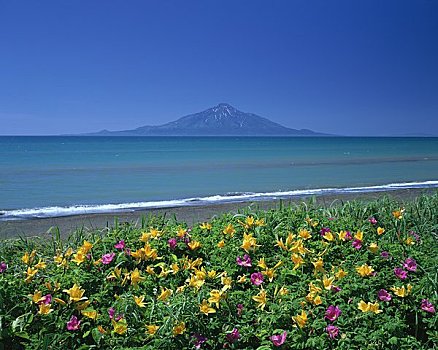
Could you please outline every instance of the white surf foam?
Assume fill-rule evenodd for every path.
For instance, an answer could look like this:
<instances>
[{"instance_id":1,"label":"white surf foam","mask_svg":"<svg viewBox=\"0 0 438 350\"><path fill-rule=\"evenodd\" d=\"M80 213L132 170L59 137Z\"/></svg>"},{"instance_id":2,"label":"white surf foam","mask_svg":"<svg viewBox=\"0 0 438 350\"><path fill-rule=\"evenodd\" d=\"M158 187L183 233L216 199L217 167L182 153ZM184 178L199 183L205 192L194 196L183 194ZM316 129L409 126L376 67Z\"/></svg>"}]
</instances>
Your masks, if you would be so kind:
<instances>
[{"instance_id":1,"label":"white surf foam","mask_svg":"<svg viewBox=\"0 0 438 350\"><path fill-rule=\"evenodd\" d=\"M408 189L438 187L438 181L432 180L431 181L417 182L394 183L383 185L355 187L335 188L303 189L299 190L253 193L231 193L224 195L215 195L203 197L197 197L182 199L155 201L123 203L117 204L87 205L79 205L64 207L57 206L25 209L9 210L0 211L0 221L17 220L66 216L85 214L112 213L132 211L143 209L165 208L200 205L231 202L242 202L254 200L264 200L314 195L375 192Z\"/></svg>"}]
</instances>

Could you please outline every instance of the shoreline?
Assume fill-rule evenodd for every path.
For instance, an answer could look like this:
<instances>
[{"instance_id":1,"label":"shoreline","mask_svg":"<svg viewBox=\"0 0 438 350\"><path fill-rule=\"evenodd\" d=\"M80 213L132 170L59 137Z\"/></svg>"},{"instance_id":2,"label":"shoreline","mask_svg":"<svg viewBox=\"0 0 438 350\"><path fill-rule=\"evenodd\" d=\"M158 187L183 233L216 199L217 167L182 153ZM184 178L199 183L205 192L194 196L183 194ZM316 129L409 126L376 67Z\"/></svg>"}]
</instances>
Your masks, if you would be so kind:
<instances>
[{"instance_id":1,"label":"shoreline","mask_svg":"<svg viewBox=\"0 0 438 350\"><path fill-rule=\"evenodd\" d=\"M140 223L143 216L153 215L171 217L175 216L178 221L183 221L192 224L209 220L213 217L224 213L233 212L251 207L255 209L268 210L278 207L280 203L287 205L294 203L308 202L311 198L315 198L317 204L326 207L336 203L341 203L352 200L371 201L386 196L399 201L412 200L424 194L430 194L438 192L436 188L423 188L419 189L405 189L359 193L331 194L314 196L302 196L272 200L250 201L212 204L153 209L142 209L133 211L112 213L85 214L68 216L22 220L0 221L0 239L6 239L22 237L50 237L50 228L59 227L61 237L65 237L77 229L94 230L112 226L116 217L121 222Z\"/></svg>"}]
</instances>

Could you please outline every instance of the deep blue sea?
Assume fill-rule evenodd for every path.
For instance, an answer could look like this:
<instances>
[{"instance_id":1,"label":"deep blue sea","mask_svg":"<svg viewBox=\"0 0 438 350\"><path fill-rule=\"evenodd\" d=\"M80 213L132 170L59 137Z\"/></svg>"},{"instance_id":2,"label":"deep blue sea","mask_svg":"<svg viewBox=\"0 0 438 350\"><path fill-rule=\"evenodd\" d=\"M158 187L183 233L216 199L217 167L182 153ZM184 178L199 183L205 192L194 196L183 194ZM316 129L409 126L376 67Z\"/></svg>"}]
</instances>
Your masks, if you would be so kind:
<instances>
[{"instance_id":1,"label":"deep blue sea","mask_svg":"<svg viewBox=\"0 0 438 350\"><path fill-rule=\"evenodd\" d=\"M155 207L163 207L275 198L311 194L372 191L389 189L438 186L438 138L362 138L332 137L310 138L269 137L0 137L0 220L77 214L89 212L106 212Z\"/></svg>"}]
</instances>

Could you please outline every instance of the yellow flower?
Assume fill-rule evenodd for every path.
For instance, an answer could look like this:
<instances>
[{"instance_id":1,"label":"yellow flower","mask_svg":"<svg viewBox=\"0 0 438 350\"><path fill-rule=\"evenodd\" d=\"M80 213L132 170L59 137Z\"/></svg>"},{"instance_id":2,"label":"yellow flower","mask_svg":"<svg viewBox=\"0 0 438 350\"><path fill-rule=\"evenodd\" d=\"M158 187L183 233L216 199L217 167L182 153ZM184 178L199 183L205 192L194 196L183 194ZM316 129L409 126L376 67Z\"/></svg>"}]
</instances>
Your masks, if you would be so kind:
<instances>
[{"instance_id":1,"label":"yellow flower","mask_svg":"<svg viewBox=\"0 0 438 350\"><path fill-rule=\"evenodd\" d=\"M256 243L256 239L254 238L252 234L248 234L244 233L243 242L241 248L242 248L248 253L249 253L249 249L257 249L255 248L259 246Z\"/></svg>"},{"instance_id":2,"label":"yellow flower","mask_svg":"<svg viewBox=\"0 0 438 350\"><path fill-rule=\"evenodd\" d=\"M190 278L189 278L185 281L188 282L188 286L191 287L192 287L198 290L202 287L205 282L206 281L202 278L200 278L195 274L196 275L191 275Z\"/></svg>"},{"instance_id":3,"label":"yellow flower","mask_svg":"<svg viewBox=\"0 0 438 350\"><path fill-rule=\"evenodd\" d=\"M263 257L258 261L257 266L263 269L266 269L267 267L266 262L265 264L265 260Z\"/></svg>"},{"instance_id":4,"label":"yellow flower","mask_svg":"<svg viewBox=\"0 0 438 350\"><path fill-rule=\"evenodd\" d=\"M366 312L370 311L370 305L369 303L365 303L362 299L358 304L358 309L362 311L362 312Z\"/></svg>"},{"instance_id":5,"label":"yellow flower","mask_svg":"<svg viewBox=\"0 0 438 350\"><path fill-rule=\"evenodd\" d=\"M409 284L408 284L406 289L405 286L399 287L392 287L391 290L398 296L403 298L410 294L411 290L412 290L412 286Z\"/></svg>"},{"instance_id":6,"label":"yellow flower","mask_svg":"<svg viewBox=\"0 0 438 350\"><path fill-rule=\"evenodd\" d=\"M221 240L217 245L218 248L223 248L225 245L225 241L223 240Z\"/></svg>"},{"instance_id":7,"label":"yellow flower","mask_svg":"<svg viewBox=\"0 0 438 350\"><path fill-rule=\"evenodd\" d=\"M32 301L35 303L38 303L40 300L42 296L42 292L38 291L34 291L36 292L32 295L29 295L32 297Z\"/></svg>"},{"instance_id":8,"label":"yellow flower","mask_svg":"<svg viewBox=\"0 0 438 350\"><path fill-rule=\"evenodd\" d=\"M146 306L144 302L144 300L145 296L143 295L142 295L138 297L137 296L133 296L135 302L140 308L144 308Z\"/></svg>"},{"instance_id":9,"label":"yellow flower","mask_svg":"<svg viewBox=\"0 0 438 350\"><path fill-rule=\"evenodd\" d=\"M51 304L40 303L39 308L38 314L44 315L48 314L54 310L52 309L51 308Z\"/></svg>"},{"instance_id":10,"label":"yellow flower","mask_svg":"<svg viewBox=\"0 0 438 350\"><path fill-rule=\"evenodd\" d=\"M202 313L208 316L208 314L217 312L216 311L216 310L208 305L207 300L203 299L202 303L199 306L201 314Z\"/></svg>"},{"instance_id":11,"label":"yellow flower","mask_svg":"<svg viewBox=\"0 0 438 350\"><path fill-rule=\"evenodd\" d=\"M106 334L108 332L100 325L97 326L98 331L102 334Z\"/></svg>"},{"instance_id":12,"label":"yellow flower","mask_svg":"<svg viewBox=\"0 0 438 350\"><path fill-rule=\"evenodd\" d=\"M69 290L64 289L63 292L67 293L70 297L70 302L76 302L81 300L85 300L88 298L82 296L84 295L85 290L81 289L81 286L75 283L72 288L68 289Z\"/></svg>"},{"instance_id":13,"label":"yellow flower","mask_svg":"<svg viewBox=\"0 0 438 350\"><path fill-rule=\"evenodd\" d=\"M153 228L151 228L149 232L151 237L155 239L161 236L162 232L157 229Z\"/></svg>"},{"instance_id":14,"label":"yellow flower","mask_svg":"<svg viewBox=\"0 0 438 350\"><path fill-rule=\"evenodd\" d=\"M236 232L232 224L228 224L223 231L223 233L230 236L231 237L233 237L235 232Z\"/></svg>"},{"instance_id":15,"label":"yellow flower","mask_svg":"<svg viewBox=\"0 0 438 350\"><path fill-rule=\"evenodd\" d=\"M379 305L378 302L374 302L376 303L368 303L369 305L369 310L370 312L374 312L376 314L383 312L383 311L379 309Z\"/></svg>"},{"instance_id":16,"label":"yellow flower","mask_svg":"<svg viewBox=\"0 0 438 350\"><path fill-rule=\"evenodd\" d=\"M139 240L142 242L147 243L149 241L150 237L150 233L148 232L142 232L142 234Z\"/></svg>"},{"instance_id":17,"label":"yellow flower","mask_svg":"<svg viewBox=\"0 0 438 350\"><path fill-rule=\"evenodd\" d=\"M378 235L382 235L385 231L385 229L381 227L378 227L377 229L377 233Z\"/></svg>"},{"instance_id":18,"label":"yellow flower","mask_svg":"<svg viewBox=\"0 0 438 350\"><path fill-rule=\"evenodd\" d=\"M257 307L261 308L262 310L264 309L266 305L267 299L266 291L263 288L257 295L252 297L252 299L258 303Z\"/></svg>"},{"instance_id":19,"label":"yellow flower","mask_svg":"<svg viewBox=\"0 0 438 350\"><path fill-rule=\"evenodd\" d=\"M277 240L275 246L277 246L281 249L287 251L288 249L286 245L284 243L282 239L282 238L278 239Z\"/></svg>"},{"instance_id":20,"label":"yellow flower","mask_svg":"<svg viewBox=\"0 0 438 350\"><path fill-rule=\"evenodd\" d=\"M345 241L346 239L347 231L342 230L338 233L337 233L339 240Z\"/></svg>"},{"instance_id":21,"label":"yellow flower","mask_svg":"<svg viewBox=\"0 0 438 350\"><path fill-rule=\"evenodd\" d=\"M314 269L315 273L318 272L324 272L324 267L323 269L324 264L323 260L321 257L316 261L311 263L314 265Z\"/></svg>"},{"instance_id":22,"label":"yellow flower","mask_svg":"<svg viewBox=\"0 0 438 350\"><path fill-rule=\"evenodd\" d=\"M210 230L212 229L212 225L210 224L211 223L205 222L201 224L200 227L201 229L206 230Z\"/></svg>"},{"instance_id":23,"label":"yellow flower","mask_svg":"<svg viewBox=\"0 0 438 350\"><path fill-rule=\"evenodd\" d=\"M85 301L80 303L77 303L75 307L78 311L80 311L86 309L90 305L90 301L88 300Z\"/></svg>"},{"instance_id":24,"label":"yellow flower","mask_svg":"<svg viewBox=\"0 0 438 350\"><path fill-rule=\"evenodd\" d=\"M33 261L36 254L36 252L34 249L30 254L27 252L23 255L21 259L24 264L28 265L32 264Z\"/></svg>"},{"instance_id":25,"label":"yellow flower","mask_svg":"<svg viewBox=\"0 0 438 350\"><path fill-rule=\"evenodd\" d=\"M223 284L222 291L224 291L224 292L229 289L231 289L232 279L231 277L226 276L222 276L221 279L221 283Z\"/></svg>"},{"instance_id":26,"label":"yellow flower","mask_svg":"<svg viewBox=\"0 0 438 350\"><path fill-rule=\"evenodd\" d=\"M349 273L345 272L341 267L336 274L335 272L335 275L337 279L341 279L347 275Z\"/></svg>"},{"instance_id":27,"label":"yellow flower","mask_svg":"<svg viewBox=\"0 0 438 350\"><path fill-rule=\"evenodd\" d=\"M211 290L210 292L210 296L208 300L209 303L211 304L215 304L217 309L218 307L219 309L219 304L224 295L222 291L216 290Z\"/></svg>"},{"instance_id":28,"label":"yellow flower","mask_svg":"<svg viewBox=\"0 0 438 350\"><path fill-rule=\"evenodd\" d=\"M375 271L374 270L371 266L366 265L368 264L364 264L359 267L356 267L356 271L363 277L373 275L371 274Z\"/></svg>"},{"instance_id":29,"label":"yellow flower","mask_svg":"<svg viewBox=\"0 0 438 350\"><path fill-rule=\"evenodd\" d=\"M368 249L373 253L374 253L374 254L378 252L379 248L377 244L376 243L372 243L370 244Z\"/></svg>"},{"instance_id":30,"label":"yellow flower","mask_svg":"<svg viewBox=\"0 0 438 350\"><path fill-rule=\"evenodd\" d=\"M190 250L196 250L200 248L201 247L201 243L198 241L192 240L194 241L192 241L188 243L188 248L189 246Z\"/></svg>"},{"instance_id":31,"label":"yellow flower","mask_svg":"<svg viewBox=\"0 0 438 350\"><path fill-rule=\"evenodd\" d=\"M307 321L307 313L303 310L302 309L301 314L295 315L297 316L292 317L293 321L301 328L302 328L306 325Z\"/></svg>"},{"instance_id":32,"label":"yellow flower","mask_svg":"<svg viewBox=\"0 0 438 350\"><path fill-rule=\"evenodd\" d=\"M38 263L34 266L34 268L41 269L45 269L47 266L47 264L43 261L40 259Z\"/></svg>"},{"instance_id":33,"label":"yellow flower","mask_svg":"<svg viewBox=\"0 0 438 350\"><path fill-rule=\"evenodd\" d=\"M217 273L215 270L209 270L207 274L208 278L212 279L216 277Z\"/></svg>"},{"instance_id":34,"label":"yellow flower","mask_svg":"<svg viewBox=\"0 0 438 350\"><path fill-rule=\"evenodd\" d=\"M331 290L333 281L334 281L335 277L326 278L328 277L325 274L323 277L322 283L323 281L324 288L327 290Z\"/></svg>"},{"instance_id":35,"label":"yellow flower","mask_svg":"<svg viewBox=\"0 0 438 350\"><path fill-rule=\"evenodd\" d=\"M86 257L86 255L80 250L75 254L74 254L72 259L70 260L73 262L75 262L78 266L85 261Z\"/></svg>"},{"instance_id":36,"label":"yellow flower","mask_svg":"<svg viewBox=\"0 0 438 350\"><path fill-rule=\"evenodd\" d=\"M293 254L291 258L294 264L295 264L293 270L295 270L299 268L300 266L304 264L304 259L300 256L297 254Z\"/></svg>"},{"instance_id":37,"label":"yellow flower","mask_svg":"<svg viewBox=\"0 0 438 350\"><path fill-rule=\"evenodd\" d=\"M28 267L27 270L26 274L27 276L25 280L26 283L30 283L38 271L38 269L33 269L35 268Z\"/></svg>"},{"instance_id":38,"label":"yellow flower","mask_svg":"<svg viewBox=\"0 0 438 350\"><path fill-rule=\"evenodd\" d=\"M184 333L186 329L185 324L184 322L179 322L174 326L172 331L174 336L180 335Z\"/></svg>"},{"instance_id":39,"label":"yellow flower","mask_svg":"<svg viewBox=\"0 0 438 350\"><path fill-rule=\"evenodd\" d=\"M150 335L155 335L155 334L158 330L160 327L156 325L146 325L147 333Z\"/></svg>"},{"instance_id":40,"label":"yellow flower","mask_svg":"<svg viewBox=\"0 0 438 350\"><path fill-rule=\"evenodd\" d=\"M248 216L245 220L246 228L250 228L255 224L255 220L254 217L250 216Z\"/></svg>"},{"instance_id":41,"label":"yellow flower","mask_svg":"<svg viewBox=\"0 0 438 350\"><path fill-rule=\"evenodd\" d=\"M322 289L321 288L316 286L311 282L309 284L309 292L313 294L316 294L322 291Z\"/></svg>"},{"instance_id":42,"label":"yellow flower","mask_svg":"<svg viewBox=\"0 0 438 350\"><path fill-rule=\"evenodd\" d=\"M262 274L266 276L268 278L269 282L272 282L273 280L276 275L275 274L275 270L273 269L267 268L269 269L267 269L263 271L262 270Z\"/></svg>"},{"instance_id":43,"label":"yellow flower","mask_svg":"<svg viewBox=\"0 0 438 350\"><path fill-rule=\"evenodd\" d=\"M334 239L334 237L332 233L330 232L326 232L323 237L325 239L330 242L331 241L335 240Z\"/></svg>"},{"instance_id":44,"label":"yellow flower","mask_svg":"<svg viewBox=\"0 0 438 350\"><path fill-rule=\"evenodd\" d=\"M263 219L258 219L255 221L255 225L259 227L265 226L266 225L264 219L262 218Z\"/></svg>"},{"instance_id":45,"label":"yellow flower","mask_svg":"<svg viewBox=\"0 0 438 350\"><path fill-rule=\"evenodd\" d=\"M93 310L83 310L82 309L81 314L91 319L96 320L98 316L98 315L97 311Z\"/></svg>"},{"instance_id":46,"label":"yellow flower","mask_svg":"<svg viewBox=\"0 0 438 350\"><path fill-rule=\"evenodd\" d=\"M126 333L128 328L126 320L123 318L116 322L113 318L112 320L113 330L116 334L122 335Z\"/></svg>"},{"instance_id":47,"label":"yellow flower","mask_svg":"<svg viewBox=\"0 0 438 350\"><path fill-rule=\"evenodd\" d=\"M241 275L237 277L237 283L245 283L247 279L248 278L244 275Z\"/></svg>"},{"instance_id":48,"label":"yellow flower","mask_svg":"<svg viewBox=\"0 0 438 350\"><path fill-rule=\"evenodd\" d=\"M414 245L415 243L415 239L414 241L413 237L409 236L405 241L406 244L409 245Z\"/></svg>"},{"instance_id":49,"label":"yellow flower","mask_svg":"<svg viewBox=\"0 0 438 350\"><path fill-rule=\"evenodd\" d=\"M53 298L54 301L61 305L66 305L67 303L63 300L59 298Z\"/></svg>"},{"instance_id":50,"label":"yellow flower","mask_svg":"<svg viewBox=\"0 0 438 350\"><path fill-rule=\"evenodd\" d=\"M322 300L320 296L318 295L315 297L314 298L312 302L314 305L318 305L322 304Z\"/></svg>"},{"instance_id":51,"label":"yellow flower","mask_svg":"<svg viewBox=\"0 0 438 350\"><path fill-rule=\"evenodd\" d=\"M362 241L363 239L363 232L359 230L358 230L354 237L356 239Z\"/></svg>"},{"instance_id":52,"label":"yellow flower","mask_svg":"<svg viewBox=\"0 0 438 350\"><path fill-rule=\"evenodd\" d=\"M305 248L302 240L299 240L295 242L290 249L290 251L294 253L298 253L302 255L306 255L304 254L310 253L310 250L306 249L308 248Z\"/></svg>"},{"instance_id":53,"label":"yellow flower","mask_svg":"<svg viewBox=\"0 0 438 350\"><path fill-rule=\"evenodd\" d=\"M401 208L403 209L396 210L392 212L392 214L397 220L401 220L403 217L403 216L405 209Z\"/></svg>"},{"instance_id":54,"label":"yellow flower","mask_svg":"<svg viewBox=\"0 0 438 350\"><path fill-rule=\"evenodd\" d=\"M161 292L157 299L161 301L166 301L173 293L174 292L170 289L165 288L161 288Z\"/></svg>"},{"instance_id":55,"label":"yellow flower","mask_svg":"<svg viewBox=\"0 0 438 350\"><path fill-rule=\"evenodd\" d=\"M74 252L72 248L70 246L65 253L65 255L64 253L65 257L70 257Z\"/></svg>"},{"instance_id":56,"label":"yellow flower","mask_svg":"<svg viewBox=\"0 0 438 350\"><path fill-rule=\"evenodd\" d=\"M311 238L311 236L310 232L306 229L301 229L298 234L302 239L306 240Z\"/></svg>"},{"instance_id":57,"label":"yellow flower","mask_svg":"<svg viewBox=\"0 0 438 350\"><path fill-rule=\"evenodd\" d=\"M137 284L145 279L144 277L141 277L140 272L137 267L135 270L130 273L131 283L132 285L137 286Z\"/></svg>"},{"instance_id":58,"label":"yellow flower","mask_svg":"<svg viewBox=\"0 0 438 350\"><path fill-rule=\"evenodd\" d=\"M94 245L89 242L85 240L84 241L82 247L80 249L84 254L88 253L92 248L93 246Z\"/></svg>"}]
</instances>

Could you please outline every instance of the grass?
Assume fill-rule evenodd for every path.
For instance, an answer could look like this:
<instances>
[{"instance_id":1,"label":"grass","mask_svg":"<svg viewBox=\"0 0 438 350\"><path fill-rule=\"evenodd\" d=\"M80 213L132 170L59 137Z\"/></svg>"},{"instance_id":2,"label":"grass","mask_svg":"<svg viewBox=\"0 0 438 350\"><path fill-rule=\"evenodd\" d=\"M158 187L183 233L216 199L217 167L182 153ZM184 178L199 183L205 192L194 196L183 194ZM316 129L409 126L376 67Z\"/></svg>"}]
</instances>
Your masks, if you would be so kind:
<instances>
[{"instance_id":1,"label":"grass","mask_svg":"<svg viewBox=\"0 0 438 350\"><path fill-rule=\"evenodd\" d=\"M320 208L313 201L285 206L266 211L250 209L218 216L208 222L191 227L173 218L152 216L143 218L137 225L115 221L113 227L90 231L78 230L62 240L59 230L53 229L51 239L21 239L1 241L0 261L4 263L0 275L0 349L191 349L195 348L216 349L226 348L259 349L430 349L438 345L437 317L434 308L438 301L438 193L402 203L386 197L370 202L352 201ZM381 299L383 289L388 295Z\"/></svg>"}]
</instances>

